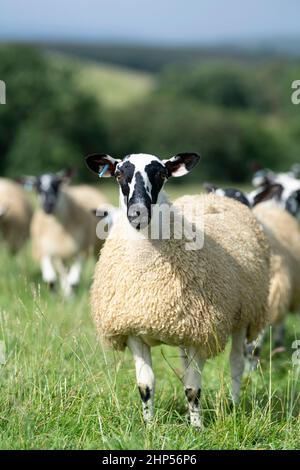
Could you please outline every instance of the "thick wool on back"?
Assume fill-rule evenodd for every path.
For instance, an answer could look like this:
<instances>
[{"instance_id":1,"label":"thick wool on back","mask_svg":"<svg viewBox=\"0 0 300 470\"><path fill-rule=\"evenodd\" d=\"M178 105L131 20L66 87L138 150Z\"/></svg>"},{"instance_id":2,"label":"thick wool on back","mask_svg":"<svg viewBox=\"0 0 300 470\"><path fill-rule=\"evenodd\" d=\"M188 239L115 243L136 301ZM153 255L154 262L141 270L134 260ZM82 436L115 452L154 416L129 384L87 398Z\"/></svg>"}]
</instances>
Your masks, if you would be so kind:
<instances>
[{"instance_id":1,"label":"thick wool on back","mask_svg":"<svg viewBox=\"0 0 300 470\"><path fill-rule=\"evenodd\" d=\"M4 178L0 178L0 207L6 211L0 220L0 230L12 251L14 252L21 248L29 236L29 232L30 224L33 212L30 201L22 187L14 182Z\"/></svg>"},{"instance_id":2,"label":"thick wool on back","mask_svg":"<svg viewBox=\"0 0 300 470\"><path fill-rule=\"evenodd\" d=\"M49 256L67 261L72 259L81 254L85 256L93 252L95 241L95 216L81 204L73 194L73 188L65 187L62 192L63 203L59 213L51 214L46 214L42 209L38 209L34 214L31 226L32 248L33 257L39 262L43 256Z\"/></svg>"},{"instance_id":3,"label":"thick wool on back","mask_svg":"<svg viewBox=\"0 0 300 470\"><path fill-rule=\"evenodd\" d=\"M269 283L269 247L262 229L248 208L229 198L222 198L211 195L186 196L175 201L175 207L184 212L185 218L194 224L199 232L204 222L204 245L202 249L186 251L185 239L156 240L144 239L137 234L135 240L128 239L123 235L128 223L123 214L115 221L97 264L91 294L92 313L100 336L106 343L117 349L124 349L128 335L140 336L151 345L162 343L173 345L197 345L203 357L213 356L224 349L229 336L233 331L246 327L249 341L255 339L267 322L267 306ZM195 217L192 208L201 208L202 215Z\"/></svg>"},{"instance_id":4,"label":"thick wool on back","mask_svg":"<svg viewBox=\"0 0 300 470\"><path fill-rule=\"evenodd\" d=\"M280 323L289 311L293 311L298 309L300 305L300 230L298 222L286 211L274 204L267 202L256 206L253 211L255 215L262 224L268 237L271 248L271 282L269 303L270 307L270 315L272 324Z\"/></svg>"}]
</instances>

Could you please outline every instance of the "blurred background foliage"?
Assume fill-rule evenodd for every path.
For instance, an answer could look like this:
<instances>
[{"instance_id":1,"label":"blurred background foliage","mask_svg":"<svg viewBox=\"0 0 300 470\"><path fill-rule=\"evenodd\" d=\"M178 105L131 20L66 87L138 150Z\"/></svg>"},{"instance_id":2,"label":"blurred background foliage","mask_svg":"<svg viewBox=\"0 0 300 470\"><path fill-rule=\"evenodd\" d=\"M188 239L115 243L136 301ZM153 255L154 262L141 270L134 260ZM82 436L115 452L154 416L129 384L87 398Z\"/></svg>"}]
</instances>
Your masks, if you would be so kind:
<instances>
[{"instance_id":1,"label":"blurred background foliage","mask_svg":"<svg viewBox=\"0 0 300 470\"><path fill-rule=\"evenodd\" d=\"M294 161L299 161L300 133L299 108L291 103L291 82L300 77L300 63L298 58L261 57L219 56L205 54L199 57L194 54L173 51L174 58L162 50L149 49L134 55L132 49L124 48L120 66L120 60L109 66L95 61L97 57L82 53L84 49L71 50L49 51L48 47L1 44L0 49L0 78L7 83L7 104L0 107L0 174L13 177L69 167L77 169L77 178L84 181L90 177L83 164L84 155L94 152L105 152L119 157L131 153L153 153L165 158L181 151L197 151L203 155L202 163L190 176L195 181L208 179L216 181L245 182L249 180L255 163L278 170L286 170ZM174 179L174 184L181 184L181 179ZM177 57L186 59L178 64ZM108 58L110 50L108 46L106 52Z\"/></svg>"}]
</instances>

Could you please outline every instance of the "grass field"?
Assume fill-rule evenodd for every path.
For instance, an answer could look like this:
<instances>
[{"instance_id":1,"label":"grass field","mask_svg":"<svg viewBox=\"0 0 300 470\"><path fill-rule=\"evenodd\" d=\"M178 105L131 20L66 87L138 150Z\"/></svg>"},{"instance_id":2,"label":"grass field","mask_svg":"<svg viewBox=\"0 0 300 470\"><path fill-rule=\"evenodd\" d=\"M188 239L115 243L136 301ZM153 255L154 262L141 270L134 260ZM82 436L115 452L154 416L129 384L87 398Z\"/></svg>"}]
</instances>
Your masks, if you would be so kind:
<instances>
[{"instance_id":1,"label":"grass field","mask_svg":"<svg viewBox=\"0 0 300 470\"><path fill-rule=\"evenodd\" d=\"M255 372L244 377L241 405L232 409L230 404L229 373L227 362L228 350L218 358L208 361L204 372L203 395L203 407L205 430L201 433L188 426L177 350L169 347L154 347L154 367L157 379L156 412L154 424L147 428L143 424L139 396L135 381L133 362L128 351L124 354L104 351L97 341L89 310L89 291L94 263L91 259L85 269L83 282L74 298L68 301L40 284L39 269L31 260L29 247L12 259L2 246L0 254L0 337L6 347L6 362L0 366L0 449L7 449L253 449L300 449L300 391L299 380L300 368L292 365L292 343L300 334L300 319L294 315L289 315L286 352L271 356L268 339L265 343L260 368ZM188 189L182 186L181 193Z\"/></svg>"}]
</instances>

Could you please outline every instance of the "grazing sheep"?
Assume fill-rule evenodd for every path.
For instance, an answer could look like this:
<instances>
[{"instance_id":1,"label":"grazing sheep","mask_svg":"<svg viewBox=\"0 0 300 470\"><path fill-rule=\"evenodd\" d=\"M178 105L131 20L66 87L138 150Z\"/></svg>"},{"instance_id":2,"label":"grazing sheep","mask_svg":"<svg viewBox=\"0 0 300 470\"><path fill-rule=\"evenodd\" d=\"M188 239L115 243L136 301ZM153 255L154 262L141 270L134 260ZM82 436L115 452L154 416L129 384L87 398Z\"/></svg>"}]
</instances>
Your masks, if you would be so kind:
<instances>
[{"instance_id":1,"label":"grazing sheep","mask_svg":"<svg viewBox=\"0 0 300 470\"><path fill-rule=\"evenodd\" d=\"M167 199L162 190L166 180L172 176L181 176L189 172L199 161L199 155L186 153L177 155L168 160L161 160L154 156L142 154L128 156L122 161L103 154L89 156L86 160L88 167L96 173L106 177L114 176L119 183L121 211L115 220L97 263L91 295L92 312L100 337L109 345L122 351L127 345L132 352L135 360L137 381L143 404L143 411L145 422L153 417L154 377L151 361L151 346L163 343L180 347L185 370L183 380L189 407L191 424L201 428L199 403L201 388L201 375L206 358L214 356L223 350L230 336L232 336L231 364L234 402L238 401L244 364L244 342L246 337L251 341L256 337L267 322L267 306L269 279L269 248L264 234L250 210L227 198L221 199L214 195L188 196L179 199L172 205ZM179 228L186 227L182 236Z\"/></svg>"},{"instance_id":2,"label":"grazing sheep","mask_svg":"<svg viewBox=\"0 0 300 470\"><path fill-rule=\"evenodd\" d=\"M287 314L291 311L296 310L300 305L300 292L299 288L300 276L300 231L299 226L295 219L285 210L280 207L275 201L276 194L281 194L283 189L281 185L275 184L264 187L247 194L235 189L229 190L223 190L212 185L205 184L206 191L214 191L216 195L230 197L249 206L254 207L253 212L262 225L267 236L271 249L271 275L269 301L270 315L270 323L274 328L275 348L282 348L284 344L284 321ZM263 338L262 335L258 345L255 349L255 355L258 357ZM253 352L253 345L248 351Z\"/></svg>"},{"instance_id":3,"label":"grazing sheep","mask_svg":"<svg viewBox=\"0 0 300 470\"><path fill-rule=\"evenodd\" d=\"M261 170L254 175L252 182L255 187L264 190L268 191L269 187L277 184L281 186L281 191L273 195L273 199L277 202L279 206L286 210L300 221L300 180L295 177L296 173L296 166L294 166L294 170L284 173L275 173L268 170Z\"/></svg>"},{"instance_id":4,"label":"grazing sheep","mask_svg":"<svg viewBox=\"0 0 300 470\"><path fill-rule=\"evenodd\" d=\"M100 200L100 194L96 196L91 187L90 191L85 187L65 187L70 175L64 172L54 174L44 174L36 178L31 178L31 183L35 186L42 204L42 208L37 210L34 215L31 226L33 257L40 263L43 280L52 287L59 278L65 296L69 296L73 293L73 289L79 284L84 259L95 249L95 216L86 208L88 192L92 203Z\"/></svg>"},{"instance_id":5,"label":"grazing sheep","mask_svg":"<svg viewBox=\"0 0 300 470\"><path fill-rule=\"evenodd\" d=\"M29 237L29 229L32 216L32 207L28 198L23 189L16 183L7 179L0 178L0 230L8 246L12 253L15 253L22 247Z\"/></svg>"},{"instance_id":6,"label":"grazing sheep","mask_svg":"<svg viewBox=\"0 0 300 470\"><path fill-rule=\"evenodd\" d=\"M282 347L284 342L284 322L286 315L290 312L297 311L300 306L300 230L299 225L295 219L286 211L274 204L263 202L253 208L253 213L261 223L268 238L271 248L271 280L269 301L270 315L270 322L275 328L275 347Z\"/></svg>"}]
</instances>

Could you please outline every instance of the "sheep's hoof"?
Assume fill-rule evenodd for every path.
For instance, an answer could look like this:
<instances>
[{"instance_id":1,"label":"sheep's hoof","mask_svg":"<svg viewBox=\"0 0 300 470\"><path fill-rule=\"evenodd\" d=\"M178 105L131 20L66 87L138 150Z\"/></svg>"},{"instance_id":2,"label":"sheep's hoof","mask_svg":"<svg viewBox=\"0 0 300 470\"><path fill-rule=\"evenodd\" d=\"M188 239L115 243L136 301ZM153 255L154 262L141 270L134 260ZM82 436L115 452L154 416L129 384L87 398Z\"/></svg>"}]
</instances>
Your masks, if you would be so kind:
<instances>
[{"instance_id":1,"label":"sheep's hoof","mask_svg":"<svg viewBox=\"0 0 300 470\"><path fill-rule=\"evenodd\" d=\"M203 431L204 428L203 423L200 417L191 416L190 419L190 423L191 427L198 430L199 431Z\"/></svg>"},{"instance_id":2,"label":"sheep's hoof","mask_svg":"<svg viewBox=\"0 0 300 470\"><path fill-rule=\"evenodd\" d=\"M48 289L52 292L54 292L56 289L56 283L54 282L49 282L47 283Z\"/></svg>"},{"instance_id":3,"label":"sheep's hoof","mask_svg":"<svg viewBox=\"0 0 300 470\"><path fill-rule=\"evenodd\" d=\"M260 362L260 358L256 356L248 356L246 362L245 373L251 373L257 370L258 366Z\"/></svg>"}]
</instances>

